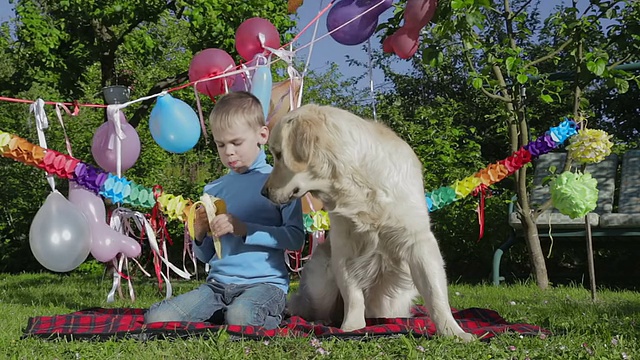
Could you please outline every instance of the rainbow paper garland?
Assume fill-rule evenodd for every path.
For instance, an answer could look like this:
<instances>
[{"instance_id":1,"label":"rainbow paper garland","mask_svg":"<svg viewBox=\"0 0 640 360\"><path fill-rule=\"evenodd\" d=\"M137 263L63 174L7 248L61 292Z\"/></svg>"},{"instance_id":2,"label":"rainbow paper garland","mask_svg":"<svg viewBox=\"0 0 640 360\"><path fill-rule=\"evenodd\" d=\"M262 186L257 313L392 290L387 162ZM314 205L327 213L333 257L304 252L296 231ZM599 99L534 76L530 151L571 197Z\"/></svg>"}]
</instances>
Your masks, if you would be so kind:
<instances>
[{"instance_id":1,"label":"rainbow paper garland","mask_svg":"<svg viewBox=\"0 0 640 360\"><path fill-rule=\"evenodd\" d=\"M163 193L156 197L154 190L135 183L123 177L118 177L92 165L83 162L66 154L63 154L51 149L45 149L22 138L0 130L0 151L4 157L11 158L22 163L40 168L49 174L75 182L88 190L100 195L114 203L122 203L144 208L153 208L157 203L161 211L166 214L168 218L184 220L189 207L193 202L180 196Z\"/></svg>"},{"instance_id":2,"label":"rainbow paper garland","mask_svg":"<svg viewBox=\"0 0 640 360\"><path fill-rule=\"evenodd\" d=\"M430 212L436 211L477 191L483 186L487 187L500 181L514 173L535 158L547 153L563 144L569 138L577 134L578 124L574 121L566 118L558 127L552 127L543 135L518 150L507 158L490 165L467 178L454 182L454 185L441 187L424 195Z\"/></svg>"},{"instance_id":3,"label":"rainbow paper garland","mask_svg":"<svg viewBox=\"0 0 640 360\"><path fill-rule=\"evenodd\" d=\"M304 229L306 233L312 233L316 231L326 230L330 230L330 222L328 212L321 210L317 211L312 211L308 214L304 214L303 217Z\"/></svg>"},{"instance_id":4,"label":"rainbow paper garland","mask_svg":"<svg viewBox=\"0 0 640 360\"><path fill-rule=\"evenodd\" d=\"M157 204L159 208L169 219L185 221L190 207L194 201L153 189L161 187L148 188L122 177L117 176L65 154L49 149L45 149L24 139L0 130L0 150L3 156L44 170L49 174L73 181L91 191L104 197L115 203L121 203L143 208L152 208ZM574 121L566 118L559 126L550 128L545 134L516 151L509 157L490 165L474 174L456 182L450 186L444 186L424 195L430 212L435 211L478 191L481 187L487 187L500 181L517 171L534 158L547 153L560 146L569 138L578 134L578 124ZM325 211L307 214L304 219L306 232L317 230L329 230L329 221ZM600 159L607 149L608 136L597 133L596 140L601 139L595 150L582 157L592 161ZM579 143L582 148L587 148L591 133L585 133L584 138Z\"/></svg>"}]
</instances>

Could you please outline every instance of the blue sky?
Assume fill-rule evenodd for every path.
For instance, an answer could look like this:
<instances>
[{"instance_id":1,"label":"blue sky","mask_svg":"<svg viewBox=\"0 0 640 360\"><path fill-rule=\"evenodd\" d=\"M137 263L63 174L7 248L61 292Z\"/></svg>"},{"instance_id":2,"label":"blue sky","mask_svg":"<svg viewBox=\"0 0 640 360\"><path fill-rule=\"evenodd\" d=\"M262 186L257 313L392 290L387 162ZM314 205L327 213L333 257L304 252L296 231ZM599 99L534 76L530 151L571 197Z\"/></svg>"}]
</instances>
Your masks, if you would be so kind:
<instances>
[{"instance_id":1,"label":"blue sky","mask_svg":"<svg viewBox=\"0 0 640 360\"><path fill-rule=\"evenodd\" d=\"M349 67L346 61L347 55L353 58L364 62L368 62L368 55L363 45L347 46L339 44L330 37L326 37L314 44L309 68L313 70L319 70L325 67L327 63L336 62L340 67L340 71L347 76L353 76L360 75L369 71L365 68ZM298 9L298 19L299 27L302 28L308 24L318 13L325 6L329 3L329 0L306 0L302 6ZM0 22L10 19L13 15L12 7L7 0L0 0ZM294 44L294 48L308 44L312 38L313 30L313 25L302 35L296 44ZM327 33L326 20L326 13L320 18L318 27L317 38ZM543 14L548 13L552 7L562 2L553 0L542 0ZM394 8L390 8L379 17L380 22L386 21L392 14ZM381 49L381 44L380 39L372 37L371 44L374 49ZM396 70L400 70L404 69L407 62L398 58ZM382 81L382 76L380 71L374 71L374 82L378 83ZM309 47L300 51L298 55L306 62ZM368 81L362 83L362 86L368 86ZM579 1L586 3L586 0Z\"/></svg>"}]
</instances>

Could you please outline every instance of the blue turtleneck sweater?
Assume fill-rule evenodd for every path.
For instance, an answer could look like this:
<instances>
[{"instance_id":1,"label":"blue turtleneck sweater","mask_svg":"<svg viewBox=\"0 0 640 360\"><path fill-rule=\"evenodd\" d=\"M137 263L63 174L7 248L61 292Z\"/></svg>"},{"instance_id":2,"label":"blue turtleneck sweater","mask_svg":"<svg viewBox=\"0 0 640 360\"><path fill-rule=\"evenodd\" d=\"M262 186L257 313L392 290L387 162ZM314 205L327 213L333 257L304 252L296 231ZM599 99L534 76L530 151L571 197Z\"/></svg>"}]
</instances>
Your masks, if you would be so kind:
<instances>
[{"instance_id":1,"label":"blue turtleneck sweater","mask_svg":"<svg viewBox=\"0 0 640 360\"><path fill-rule=\"evenodd\" d=\"M216 255L212 239L207 236L198 247L194 242L194 253L201 262L209 263L210 269L207 279L224 284L246 284L267 283L277 286L287 293L289 285L288 271L284 259L284 249L297 250L302 249L304 237L301 202L297 200L285 205L275 205L259 193L272 170L272 166L266 163L266 154L262 151L246 173L231 172L204 186L204 192L224 200L226 204L228 213L247 224L247 237L238 237L232 234L221 236L222 254L221 259Z\"/></svg>"}]
</instances>

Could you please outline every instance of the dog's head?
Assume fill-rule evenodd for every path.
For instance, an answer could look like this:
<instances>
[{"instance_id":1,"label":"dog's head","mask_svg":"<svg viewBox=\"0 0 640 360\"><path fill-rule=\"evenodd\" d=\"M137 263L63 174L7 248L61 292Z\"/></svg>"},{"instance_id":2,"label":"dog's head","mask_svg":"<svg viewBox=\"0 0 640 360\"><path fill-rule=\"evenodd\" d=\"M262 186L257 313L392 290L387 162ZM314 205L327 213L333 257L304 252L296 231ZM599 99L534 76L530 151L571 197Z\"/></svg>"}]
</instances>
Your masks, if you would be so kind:
<instances>
[{"instance_id":1,"label":"dog's head","mask_svg":"<svg viewBox=\"0 0 640 360\"><path fill-rule=\"evenodd\" d=\"M273 156L274 162L274 167L262 190L262 195L277 203L286 203L309 192L316 193L328 193L332 185L333 163L330 156L333 142L328 131L326 112L328 108L310 104L301 107L289 113L278 122L271 131L269 141L269 149Z\"/></svg>"}]
</instances>

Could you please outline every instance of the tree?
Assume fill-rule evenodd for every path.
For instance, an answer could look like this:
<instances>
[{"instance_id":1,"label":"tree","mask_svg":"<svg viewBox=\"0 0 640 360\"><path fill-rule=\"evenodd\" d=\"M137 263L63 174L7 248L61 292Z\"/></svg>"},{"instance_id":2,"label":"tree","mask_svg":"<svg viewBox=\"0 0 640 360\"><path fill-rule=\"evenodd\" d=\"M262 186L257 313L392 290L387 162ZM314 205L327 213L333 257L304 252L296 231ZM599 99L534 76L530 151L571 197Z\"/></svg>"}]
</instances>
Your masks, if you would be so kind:
<instances>
[{"instance_id":1,"label":"tree","mask_svg":"<svg viewBox=\"0 0 640 360\"><path fill-rule=\"evenodd\" d=\"M542 132L560 117L557 111L554 118L541 119L528 110L529 98L536 97L544 104L558 104L556 110L571 114L578 120L589 113L583 93L595 79L610 79L621 93L627 90L629 81L638 81L637 77L616 68L621 62L637 60L638 52L623 53L624 49L637 46L637 35L638 1L573 1L569 7L559 7L540 27L538 7L539 2L528 0L452 0L439 2L434 25L426 27L422 47L422 61L436 67L444 57L463 59L465 72L469 75L469 83L478 91L502 107L502 116L495 119L503 119L508 136L509 150L513 152L530 142L532 131ZM518 211L525 231L528 250L538 286L543 289L548 288L548 276L535 222L538 215L550 207L550 202L534 209L530 204L527 192L527 167L515 173ZM569 82L559 81L539 70L567 71ZM402 14L398 13L389 30L393 30ZM608 20L616 25L604 27L603 20ZM532 42L533 37L540 37L542 41Z\"/></svg>"}]
</instances>

